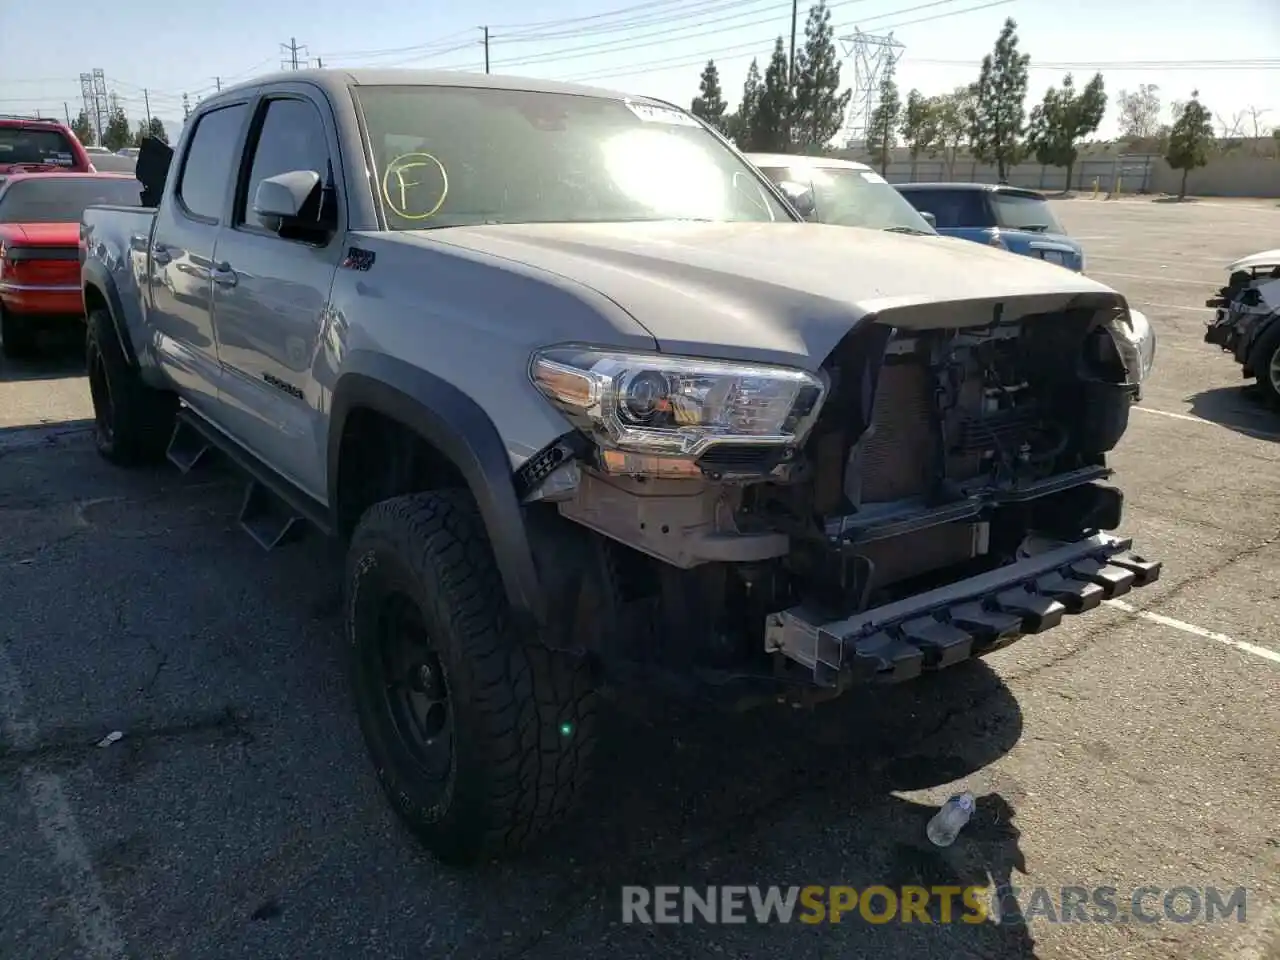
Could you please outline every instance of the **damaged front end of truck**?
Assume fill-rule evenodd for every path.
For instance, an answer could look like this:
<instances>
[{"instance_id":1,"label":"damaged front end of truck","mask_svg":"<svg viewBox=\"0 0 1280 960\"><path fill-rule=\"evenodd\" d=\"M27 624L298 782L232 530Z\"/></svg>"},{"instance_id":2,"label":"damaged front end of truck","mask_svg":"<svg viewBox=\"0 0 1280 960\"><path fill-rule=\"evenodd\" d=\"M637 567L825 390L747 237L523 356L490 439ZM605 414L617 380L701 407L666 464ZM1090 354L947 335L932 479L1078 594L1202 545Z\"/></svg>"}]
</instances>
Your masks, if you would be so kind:
<instances>
[{"instance_id":1,"label":"damaged front end of truck","mask_svg":"<svg viewBox=\"0 0 1280 960\"><path fill-rule=\"evenodd\" d=\"M663 678L677 689L718 687L735 698L792 694L809 700L834 695L859 682L900 682L986 654L1157 579L1161 569L1118 534L1124 501L1105 459L1126 431L1130 409L1153 362L1150 328L1113 293L1080 294L885 308L855 324L816 371L563 347L538 353L530 367L534 384L575 424L576 431L522 469L523 493L545 531L542 554L561 617L561 642L593 654L608 676Z\"/></svg>"}]
</instances>

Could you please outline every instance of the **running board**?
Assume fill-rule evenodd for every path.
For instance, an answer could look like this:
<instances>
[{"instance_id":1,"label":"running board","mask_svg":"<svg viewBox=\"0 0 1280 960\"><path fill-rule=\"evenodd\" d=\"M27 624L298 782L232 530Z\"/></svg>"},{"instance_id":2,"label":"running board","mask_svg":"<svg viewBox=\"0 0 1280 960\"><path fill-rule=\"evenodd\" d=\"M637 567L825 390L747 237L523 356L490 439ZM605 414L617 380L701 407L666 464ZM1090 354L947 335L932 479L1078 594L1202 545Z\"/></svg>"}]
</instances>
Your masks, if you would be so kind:
<instances>
[{"instance_id":1,"label":"running board","mask_svg":"<svg viewBox=\"0 0 1280 960\"><path fill-rule=\"evenodd\" d=\"M254 479L250 479L246 486L245 494L239 516L239 524L263 549L269 551L294 540L305 530L304 519L287 503L268 488Z\"/></svg>"},{"instance_id":2,"label":"running board","mask_svg":"<svg viewBox=\"0 0 1280 960\"><path fill-rule=\"evenodd\" d=\"M166 451L166 458L184 474L189 473L212 447L207 438L184 417L179 416L176 421L173 433Z\"/></svg>"}]
</instances>

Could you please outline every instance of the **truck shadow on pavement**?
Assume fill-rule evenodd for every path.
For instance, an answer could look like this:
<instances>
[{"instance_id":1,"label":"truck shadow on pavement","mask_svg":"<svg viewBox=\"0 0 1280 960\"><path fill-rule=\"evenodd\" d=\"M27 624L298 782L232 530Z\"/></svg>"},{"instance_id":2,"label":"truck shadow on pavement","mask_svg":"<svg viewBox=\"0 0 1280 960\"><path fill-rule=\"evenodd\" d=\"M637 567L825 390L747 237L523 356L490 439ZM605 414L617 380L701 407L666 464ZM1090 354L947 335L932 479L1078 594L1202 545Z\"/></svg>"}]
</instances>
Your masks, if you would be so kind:
<instances>
[{"instance_id":1,"label":"truck shadow on pavement","mask_svg":"<svg viewBox=\"0 0 1280 960\"><path fill-rule=\"evenodd\" d=\"M1190 411L1193 415L1255 438L1275 441L1280 439L1280 411L1271 407L1265 400L1256 384L1249 384L1241 387L1219 387L1199 392L1190 398Z\"/></svg>"},{"instance_id":2,"label":"truck shadow on pavement","mask_svg":"<svg viewBox=\"0 0 1280 960\"><path fill-rule=\"evenodd\" d=\"M45 380L79 377L85 376L84 335L82 328L76 336L66 332L48 332L33 356L19 360L5 358L0 360L0 383Z\"/></svg>"},{"instance_id":3,"label":"truck shadow on pavement","mask_svg":"<svg viewBox=\"0 0 1280 960\"><path fill-rule=\"evenodd\" d=\"M659 932L672 955L768 953L793 957L878 954L932 956L1034 957L1034 942L1015 903L1005 902L1001 921L964 915L958 891L948 918L935 896L927 901L931 923L887 921L884 895L874 901L871 921L855 907L836 922L747 924L622 925L622 886L685 885L698 889L721 885L877 887L898 892L904 887L1006 887L1027 870L1013 823L1019 785L979 771L1010 751L1022 733L1021 711L1007 686L985 663L980 662L900 688L872 688L811 711L765 708L741 717L683 712L658 721L607 711L594 785L577 820L520 860L459 876L481 902L506 886L554 878L552 901L519 944L510 942L492 956L519 956L539 945L560 956L559 939L584 922L594 931L614 929L598 956L628 956ZM948 793L964 787L979 795L977 813L951 848L937 849L926 838L925 825ZM897 792L949 786L926 803L898 796Z\"/></svg>"}]
</instances>

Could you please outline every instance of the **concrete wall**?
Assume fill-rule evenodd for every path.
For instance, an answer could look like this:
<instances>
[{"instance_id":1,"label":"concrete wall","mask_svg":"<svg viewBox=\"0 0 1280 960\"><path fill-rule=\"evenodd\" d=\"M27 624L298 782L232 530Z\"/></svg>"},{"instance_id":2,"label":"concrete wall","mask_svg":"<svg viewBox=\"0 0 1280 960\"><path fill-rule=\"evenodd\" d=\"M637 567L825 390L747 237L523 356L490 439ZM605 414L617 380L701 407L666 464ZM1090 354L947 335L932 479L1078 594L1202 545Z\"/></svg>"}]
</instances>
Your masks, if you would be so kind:
<instances>
[{"instance_id":1,"label":"concrete wall","mask_svg":"<svg viewBox=\"0 0 1280 960\"><path fill-rule=\"evenodd\" d=\"M1170 168L1161 156L1150 154L1083 157L1073 171L1070 189L1081 192L1093 191L1096 180L1100 192L1109 193L1117 183L1121 194L1137 192L1177 194L1182 174ZM1188 177L1188 194L1201 196L1280 198L1280 158L1228 154L1214 157L1206 167L1193 171ZM923 158L913 165L903 151L897 150L887 169L886 176L892 182L952 181L996 183L998 179L995 167L981 164L966 156L958 157L950 171L944 160ZM1010 169L1009 184L1057 193L1067 188L1065 169L1024 162ZM863 151L840 151L836 155L877 166Z\"/></svg>"}]
</instances>

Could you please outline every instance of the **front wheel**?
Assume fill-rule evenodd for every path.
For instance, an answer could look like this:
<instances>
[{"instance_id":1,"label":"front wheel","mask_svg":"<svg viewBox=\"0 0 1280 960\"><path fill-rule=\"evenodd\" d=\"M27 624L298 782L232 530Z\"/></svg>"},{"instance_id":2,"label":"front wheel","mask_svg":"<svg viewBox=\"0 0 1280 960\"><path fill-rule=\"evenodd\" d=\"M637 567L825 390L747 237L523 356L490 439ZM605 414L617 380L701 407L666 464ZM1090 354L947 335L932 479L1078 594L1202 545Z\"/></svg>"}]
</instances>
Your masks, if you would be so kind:
<instances>
[{"instance_id":1,"label":"front wheel","mask_svg":"<svg viewBox=\"0 0 1280 960\"><path fill-rule=\"evenodd\" d=\"M1280 318L1273 319L1269 328L1254 346L1250 356L1250 366L1256 378L1259 389L1263 397L1273 405L1280 406Z\"/></svg>"},{"instance_id":2,"label":"front wheel","mask_svg":"<svg viewBox=\"0 0 1280 960\"><path fill-rule=\"evenodd\" d=\"M450 490L402 496L376 504L363 515L353 534L347 558L346 624L354 692L361 728L380 782L398 814L442 862L461 864L520 848L560 822L571 809L584 782L594 738L594 697L586 665L512 633L502 584L478 510L467 492Z\"/></svg>"}]
</instances>

